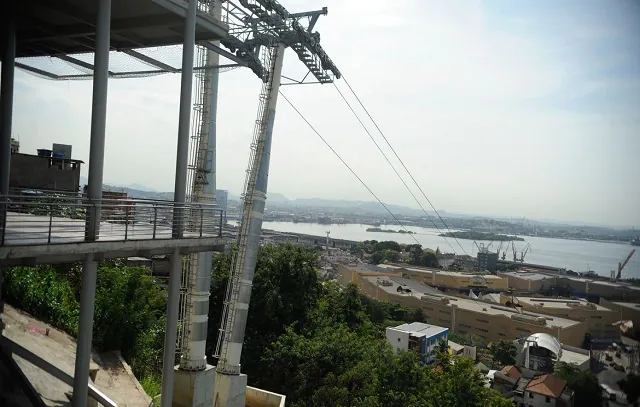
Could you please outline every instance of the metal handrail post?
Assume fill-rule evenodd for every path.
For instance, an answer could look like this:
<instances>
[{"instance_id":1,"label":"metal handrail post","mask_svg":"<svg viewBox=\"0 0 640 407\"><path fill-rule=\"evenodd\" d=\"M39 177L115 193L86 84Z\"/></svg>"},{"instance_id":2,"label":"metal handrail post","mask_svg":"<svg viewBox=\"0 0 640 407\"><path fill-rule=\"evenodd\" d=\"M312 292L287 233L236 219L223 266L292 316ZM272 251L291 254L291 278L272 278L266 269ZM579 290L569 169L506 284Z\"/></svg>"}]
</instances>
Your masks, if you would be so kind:
<instances>
[{"instance_id":1,"label":"metal handrail post","mask_svg":"<svg viewBox=\"0 0 640 407\"><path fill-rule=\"evenodd\" d=\"M125 235L124 240L127 240L128 236L128 232L129 214L129 207L126 203L125 206Z\"/></svg>"},{"instance_id":2,"label":"metal handrail post","mask_svg":"<svg viewBox=\"0 0 640 407\"><path fill-rule=\"evenodd\" d=\"M153 206L154 210L153 229L153 234L152 238L155 239L156 237L157 216L157 206L155 203Z\"/></svg>"},{"instance_id":3,"label":"metal handrail post","mask_svg":"<svg viewBox=\"0 0 640 407\"><path fill-rule=\"evenodd\" d=\"M223 210L220 210L220 215L219 230L218 237L220 237L222 236L222 232L223 216Z\"/></svg>"},{"instance_id":4,"label":"metal handrail post","mask_svg":"<svg viewBox=\"0 0 640 407\"><path fill-rule=\"evenodd\" d=\"M53 205L52 202L49 206L49 216L48 237L48 242L50 245L51 241L52 227L53 209Z\"/></svg>"}]
</instances>

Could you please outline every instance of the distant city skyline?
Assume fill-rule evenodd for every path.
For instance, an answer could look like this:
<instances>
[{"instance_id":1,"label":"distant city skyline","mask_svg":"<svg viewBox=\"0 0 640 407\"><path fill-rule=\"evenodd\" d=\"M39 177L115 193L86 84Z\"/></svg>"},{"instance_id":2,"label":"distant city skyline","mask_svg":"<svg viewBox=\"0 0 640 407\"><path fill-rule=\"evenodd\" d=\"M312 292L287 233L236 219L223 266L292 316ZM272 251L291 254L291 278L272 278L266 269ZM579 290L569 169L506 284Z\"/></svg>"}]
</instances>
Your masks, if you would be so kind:
<instances>
[{"instance_id":1,"label":"distant city skyline","mask_svg":"<svg viewBox=\"0 0 640 407\"><path fill-rule=\"evenodd\" d=\"M640 225L640 70L640 4L636 2L563 1L517 2L498 0L490 2L471 1L371 0L366 7L355 1L282 0L291 12L328 5L329 13L317 22L323 45L367 107L437 209L453 212L631 227ZM160 191L173 191L179 93L179 75L167 75L146 78L110 80L104 177L105 183L138 184ZM283 100L279 101L275 124L269 190L289 196L370 201L374 200ZM73 145L73 157L88 162L91 89L90 81L51 82L17 70L13 136L20 139L21 152L32 153L55 142ZM331 86L284 86L282 90L385 203L418 207ZM221 73L218 111L217 186L237 193L242 187L261 83L247 68ZM284 75L299 77L304 68L290 51L285 60ZM378 142L385 145L371 124L366 122ZM344 80L335 83L348 96ZM404 178L421 199L408 177Z\"/></svg>"}]
</instances>

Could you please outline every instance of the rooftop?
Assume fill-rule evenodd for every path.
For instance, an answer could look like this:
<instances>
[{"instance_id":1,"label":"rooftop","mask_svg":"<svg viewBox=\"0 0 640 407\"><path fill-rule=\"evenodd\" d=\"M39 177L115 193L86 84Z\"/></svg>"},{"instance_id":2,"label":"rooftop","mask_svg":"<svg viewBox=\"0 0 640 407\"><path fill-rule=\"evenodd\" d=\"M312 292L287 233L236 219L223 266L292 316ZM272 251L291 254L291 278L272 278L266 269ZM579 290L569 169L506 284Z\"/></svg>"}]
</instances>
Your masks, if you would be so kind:
<instances>
[{"instance_id":1,"label":"rooftop","mask_svg":"<svg viewBox=\"0 0 640 407\"><path fill-rule=\"evenodd\" d=\"M456 277L466 277L481 276L488 280L499 280L503 278L492 274L486 274L473 272L450 271L441 269L427 268L409 267L397 265L386 264L382 264L378 267L384 268L391 269L399 271L404 270L423 273L434 273Z\"/></svg>"},{"instance_id":2,"label":"rooftop","mask_svg":"<svg viewBox=\"0 0 640 407\"><path fill-rule=\"evenodd\" d=\"M564 328L573 326L581 322L565 318L546 315L534 312L526 311L520 314L517 310L505 306L501 306L477 300L466 298L445 295L434 289L416 282L412 282L411 288L412 292L407 294L399 294L397 290L399 286L404 286L401 282L406 279L393 278L382 276L367 276L363 277L375 285L379 281L388 281L392 284L388 285L378 284L379 289L387 292L393 295L409 295L420 299L424 295L430 296L436 298L445 298L449 300L449 304L441 304L448 306L455 304L458 308L483 314L496 315L503 315L510 318L514 314L518 314L533 317L541 317L546 319L549 326Z\"/></svg>"},{"instance_id":3,"label":"rooftop","mask_svg":"<svg viewBox=\"0 0 640 407\"><path fill-rule=\"evenodd\" d=\"M639 311L640 311L640 303L626 302L612 302L615 304L619 306L634 310Z\"/></svg>"},{"instance_id":4,"label":"rooftop","mask_svg":"<svg viewBox=\"0 0 640 407\"><path fill-rule=\"evenodd\" d=\"M559 398L564 390L566 386L567 382L560 378L556 377L551 374L545 374L545 375L534 377L528 384L526 388L528 391L550 397Z\"/></svg>"},{"instance_id":5,"label":"rooftop","mask_svg":"<svg viewBox=\"0 0 640 407\"><path fill-rule=\"evenodd\" d=\"M540 306L542 303L542 308L563 309L573 309L577 307L592 307L592 310L605 311L610 311L609 309L597 304L589 302L583 299L556 298L538 297L527 297L517 296L519 303L525 303L532 306Z\"/></svg>"},{"instance_id":6,"label":"rooftop","mask_svg":"<svg viewBox=\"0 0 640 407\"><path fill-rule=\"evenodd\" d=\"M547 278L551 278L550 276L543 274L531 272L512 271L508 272L501 272L499 276L508 277L513 277L522 279L527 280L538 281L543 280Z\"/></svg>"},{"instance_id":7,"label":"rooftop","mask_svg":"<svg viewBox=\"0 0 640 407\"><path fill-rule=\"evenodd\" d=\"M390 328L397 330L405 332L409 332L412 336L419 337L426 337L428 338L446 331L448 331L448 328L428 324L419 322L411 322L413 323L404 324Z\"/></svg>"}]
</instances>

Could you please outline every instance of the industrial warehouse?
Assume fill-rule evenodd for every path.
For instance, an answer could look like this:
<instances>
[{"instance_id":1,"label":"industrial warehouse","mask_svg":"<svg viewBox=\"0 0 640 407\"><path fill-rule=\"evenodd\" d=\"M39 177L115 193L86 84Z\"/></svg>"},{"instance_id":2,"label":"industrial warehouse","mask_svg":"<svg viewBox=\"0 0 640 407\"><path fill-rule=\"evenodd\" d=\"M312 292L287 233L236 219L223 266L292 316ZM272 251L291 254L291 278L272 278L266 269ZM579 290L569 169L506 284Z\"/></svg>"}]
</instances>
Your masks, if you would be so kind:
<instances>
[{"instance_id":1,"label":"industrial warehouse","mask_svg":"<svg viewBox=\"0 0 640 407\"><path fill-rule=\"evenodd\" d=\"M596 339L612 342L620 339L620 328L614 324L622 318L619 311L578 298L520 296L517 289L508 286L509 279L494 275L476 276L472 273L454 272L384 265L374 266L361 264L341 264L337 266L341 283L354 283L367 295L378 300L397 303L412 309L420 308L429 323L449 328L451 333L474 334L488 342L504 339L514 339L534 333L547 333L559 339L562 343L573 346L583 346L587 334ZM452 289L468 294L464 296L451 295ZM432 280L436 284L428 285L423 282ZM448 283L444 290L442 282ZM475 298L470 298L470 289ZM475 296L474 291L481 293Z\"/></svg>"}]
</instances>

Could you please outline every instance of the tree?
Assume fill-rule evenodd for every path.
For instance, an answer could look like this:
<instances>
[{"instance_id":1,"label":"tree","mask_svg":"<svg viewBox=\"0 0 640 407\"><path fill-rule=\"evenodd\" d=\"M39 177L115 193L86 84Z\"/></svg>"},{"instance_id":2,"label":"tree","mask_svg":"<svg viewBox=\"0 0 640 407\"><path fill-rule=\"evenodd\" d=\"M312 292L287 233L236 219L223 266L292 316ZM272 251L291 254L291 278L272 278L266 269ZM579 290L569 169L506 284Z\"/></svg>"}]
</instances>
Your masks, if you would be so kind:
<instances>
[{"instance_id":1,"label":"tree","mask_svg":"<svg viewBox=\"0 0 640 407\"><path fill-rule=\"evenodd\" d=\"M449 348L447 341L448 340L442 339L438 344L438 352L443 353L444 353L448 352Z\"/></svg>"},{"instance_id":2,"label":"tree","mask_svg":"<svg viewBox=\"0 0 640 407\"><path fill-rule=\"evenodd\" d=\"M501 366L512 365L516 362L517 349L515 345L512 341L500 340L492 343L490 351L494 364L497 363Z\"/></svg>"},{"instance_id":3,"label":"tree","mask_svg":"<svg viewBox=\"0 0 640 407\"><path fill-rule=\"evenodd\" d=\"M637 407L640 396L640 375L628 374L626 378L619 381L618 380L618 384L627 397L627 401Z\"/></svg>"},{"instance_id":4,"label":"tree","mask_svg":"<svg viewBox=\"0 0 640 407\"><path fill-rule=\"evenodd\" d=\"M382 263L384 260L384 255L382 252L378 251L378 252L373 253L370 258L371 263L376 265Z\"/></svg>"},{"instance_id":5,"label":"tree","mask_svg":"<svg viewBox=\"0 0 640 407\"><path fill-rule=\"evenodd\" d=\"M556 365L554 375L567 381L567 386L575 392L575 406L600 407L602 404L602 392L599 385L598 379L591 371L583 372L575 365L559 361Z\"/></svg>"},{"instance_id":6,"label":"tree","mask_svg":"<svg viewBox=\"0 0 640 407\"><path fill-rule=\"evenodd\" d=\"M425 253L421 255L418 266L419 265L425 267L432 267L436 268L439 267L439 262L435 253L431 252L425 252Z\"/></svg>"},{"instance_id":7,"label":"tree","mask_svg":"<svg viewBox=\"0 0 640 407\"><path fill-rule=\"evenodd\" d=\"M375 243L374 248L375 251L392 250L396 252L400 252L401 248L400 244L394 241L383 241Z\"/></svg>"}]
</instances>

